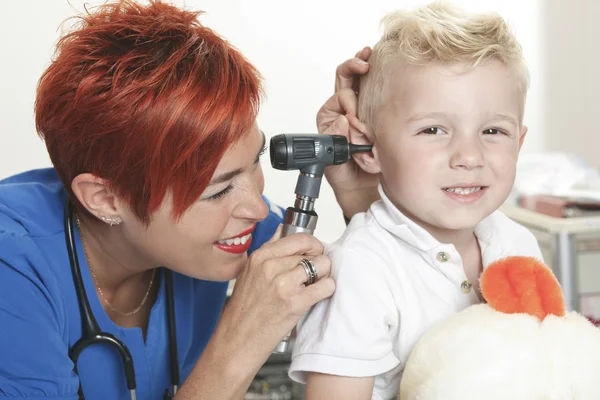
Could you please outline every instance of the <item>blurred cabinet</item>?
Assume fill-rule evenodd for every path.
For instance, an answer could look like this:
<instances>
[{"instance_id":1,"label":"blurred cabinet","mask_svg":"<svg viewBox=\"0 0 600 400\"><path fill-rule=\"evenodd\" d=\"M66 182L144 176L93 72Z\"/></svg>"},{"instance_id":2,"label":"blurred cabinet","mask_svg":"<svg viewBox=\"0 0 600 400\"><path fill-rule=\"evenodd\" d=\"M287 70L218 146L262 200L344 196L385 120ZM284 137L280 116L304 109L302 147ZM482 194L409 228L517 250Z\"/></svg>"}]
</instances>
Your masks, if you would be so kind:
<instances>
[{"instance_id":1,"label":"blurred cabinet","mask_svg":"<svg viewBox=\"0 0 600 400\"><path fill-rule=\"evenodd\" d=\"M293 381L288 377L288 372L291 362L291 351L283 354L272 354L258 372L243 400L300 400L304 399L304 385ZM293 346L294 342L292 338L290 350Z\"/></svg>"}]
</instances>

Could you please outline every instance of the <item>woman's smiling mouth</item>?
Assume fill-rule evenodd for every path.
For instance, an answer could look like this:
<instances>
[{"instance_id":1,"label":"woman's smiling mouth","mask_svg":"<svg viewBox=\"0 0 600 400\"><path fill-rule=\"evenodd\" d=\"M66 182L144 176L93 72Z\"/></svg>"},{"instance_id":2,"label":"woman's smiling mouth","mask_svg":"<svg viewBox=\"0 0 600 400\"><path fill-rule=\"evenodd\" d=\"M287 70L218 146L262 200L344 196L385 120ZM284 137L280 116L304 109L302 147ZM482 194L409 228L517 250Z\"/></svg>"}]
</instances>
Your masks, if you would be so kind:
<instances>
[{"instance_id":1,"label":"woman's smiling mouth","mask_svg":"<svg viewBox=\"0 0 600 400\"><path fill-rule=\"evenodd\" d=\"M246 252L250 246L252 242L252 233L257 225L254 225L249 229L236 235L236 236L225 239L219 240L213 244L221 250L230 253L238 254Z\"/></svg>"}]
</instances>

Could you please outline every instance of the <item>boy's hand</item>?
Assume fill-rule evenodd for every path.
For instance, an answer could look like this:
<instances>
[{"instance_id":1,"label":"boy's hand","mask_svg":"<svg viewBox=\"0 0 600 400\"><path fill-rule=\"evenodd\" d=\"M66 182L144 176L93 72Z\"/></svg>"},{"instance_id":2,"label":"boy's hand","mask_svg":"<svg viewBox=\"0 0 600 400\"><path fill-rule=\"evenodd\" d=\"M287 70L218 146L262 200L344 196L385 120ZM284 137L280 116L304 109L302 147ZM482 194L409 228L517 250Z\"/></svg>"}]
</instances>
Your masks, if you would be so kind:
<instances>
[{"instance_id":1,"label":"boy's hand","mask_svg":"<svg viewBox=\"0 0 600 400\"><path fill-rule=\"evenodd\" d=\"M343 135L349 137L350 129L360 130L361 123L357 118L358 93L360 77L368 71L369 67L367 61L371 54L371 48L365 47L352 58L339 65L336 71L335 94L327 100L317 114L317 127L319 133ZM376 188L380 177L364 172L352 159L344 164L337 166L330 166L325 169L325 175L335 194L345 216L350 218L358 212L366 211L373 202L380 198Z\"/></svg>"}]
</instances>

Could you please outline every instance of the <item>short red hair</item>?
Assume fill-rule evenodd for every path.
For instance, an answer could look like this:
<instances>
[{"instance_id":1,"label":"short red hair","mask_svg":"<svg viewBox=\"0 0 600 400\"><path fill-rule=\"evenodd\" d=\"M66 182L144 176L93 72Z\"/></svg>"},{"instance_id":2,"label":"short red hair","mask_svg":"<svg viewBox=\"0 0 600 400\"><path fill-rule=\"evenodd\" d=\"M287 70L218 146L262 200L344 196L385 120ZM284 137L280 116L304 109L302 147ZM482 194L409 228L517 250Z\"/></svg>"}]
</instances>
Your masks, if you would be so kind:
<instances>
[{"instance_id":1,"label":"short red hair","mask_svg":"<svg viewBox=\"0 0 600 400\"><path fill-rule=\"evenodd\" d=\"M208 184L224 152L251 129L255 121L262 94L260 74L237 50L211 30L201 25L197 19L201 12L191 12L154 0L145 6L129 0L122 0L98 7L95 11L80 17L76 29L62 37L57 45L55 59L40 79L35 107L37 131L45 142L53 164L72 200L77 204L71 189L71 181L80 173L91 173L107 180L109 187L129 204L134 213L147 223L151 213L159 207L168 191L172 191L174 206L173 217L178 218L199 197Z\"/></svg>"}]
</instances>

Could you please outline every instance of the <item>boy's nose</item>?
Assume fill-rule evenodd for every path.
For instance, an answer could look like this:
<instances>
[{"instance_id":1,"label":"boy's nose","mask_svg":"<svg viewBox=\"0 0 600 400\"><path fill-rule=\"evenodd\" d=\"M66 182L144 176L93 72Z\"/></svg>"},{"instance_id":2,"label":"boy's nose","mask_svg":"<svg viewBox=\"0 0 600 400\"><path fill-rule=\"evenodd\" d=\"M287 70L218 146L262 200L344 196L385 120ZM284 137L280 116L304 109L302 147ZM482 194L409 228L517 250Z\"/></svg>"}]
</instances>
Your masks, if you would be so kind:
<instances>
[{"instance_id":1,"label":"boy's nose","mask_svg":"<svg viewBox=\"0 0 600 400\"><path fill-rule=\"evenodd\" d=\"M468 170L483 167L485 163L483 152L477 139L465 139L457 141L450 162L452 168L460 168Z\"/></svg>"}]
</instances>

